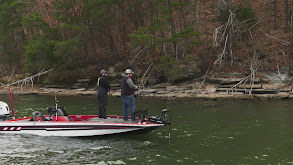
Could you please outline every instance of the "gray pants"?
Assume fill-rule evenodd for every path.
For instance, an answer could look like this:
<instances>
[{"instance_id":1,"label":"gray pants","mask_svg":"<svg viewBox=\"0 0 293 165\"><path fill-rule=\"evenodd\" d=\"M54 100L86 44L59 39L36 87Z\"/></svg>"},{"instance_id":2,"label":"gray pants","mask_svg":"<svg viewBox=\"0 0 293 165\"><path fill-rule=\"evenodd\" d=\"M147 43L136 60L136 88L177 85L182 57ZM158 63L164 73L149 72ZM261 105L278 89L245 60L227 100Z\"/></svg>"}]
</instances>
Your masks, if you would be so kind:
<instances>
[{"instance_id":1,"label":"gray pants","mask_svg":"<svg viewBox=\"0 0 293 165\"><path fill-rule=\"evenodd\" d=\"M107 98L108 98L107 93L101 92L103 93L98 93L99 110L99 115L98 113L99 118L105 118L103 119L107 118L106 112Z\"/></svg>"}]
</instances>

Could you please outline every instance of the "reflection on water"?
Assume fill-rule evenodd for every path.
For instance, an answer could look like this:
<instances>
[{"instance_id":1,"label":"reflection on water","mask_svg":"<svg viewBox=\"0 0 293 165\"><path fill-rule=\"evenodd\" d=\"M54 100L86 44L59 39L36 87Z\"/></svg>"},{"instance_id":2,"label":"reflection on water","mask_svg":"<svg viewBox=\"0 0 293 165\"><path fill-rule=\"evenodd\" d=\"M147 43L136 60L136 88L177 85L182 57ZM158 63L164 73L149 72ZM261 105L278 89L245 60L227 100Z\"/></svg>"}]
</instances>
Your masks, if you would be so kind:
<instances>
[{"instance_id":1,"label":"reflection on water","mask_svg":"<svg viewBox=\"0 0 293 165\"><path fill-rule=\"evenodd\" d=\"M226 101L191 100L187 99L181 100L167 100L143 98L136 98L136 109L150 109L149 116L158 115L162 109L168 108L172 110L172 129L171 142L166 141L162 138L163 134L161 129L142 135L123 135L83 138L44 137L25 135L1 135L0 156L1 164L17 164L21 163L30 164L99 164L101 165L108 164L202 164L206 165L213 164L219 165L252 164L293 164L292 150L293 146L293 102L289 100L281 101L238 101L234 100ZM14 96L14 103L17 117L29 116L34 111L39 111L46 114L47 107L54 105L54 96ZM75 96L73 97L59 97L60 105L64 106L69 114L97 114L97 102L96 97ZM107 108L107 114L122 115L122 103L120 98L110 98ZM0 99L9 103L9 97L0 95Z\"/></svg>"}]
</instances>

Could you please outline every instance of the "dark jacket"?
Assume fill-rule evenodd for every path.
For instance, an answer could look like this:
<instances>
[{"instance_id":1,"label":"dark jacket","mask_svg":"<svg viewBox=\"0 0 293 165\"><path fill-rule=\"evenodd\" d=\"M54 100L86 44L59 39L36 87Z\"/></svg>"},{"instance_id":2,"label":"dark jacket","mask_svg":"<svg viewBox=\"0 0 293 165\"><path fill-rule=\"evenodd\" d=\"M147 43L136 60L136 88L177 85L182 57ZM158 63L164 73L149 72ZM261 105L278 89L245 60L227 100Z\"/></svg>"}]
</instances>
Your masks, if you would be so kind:
<instances>
[{"instance_id":1,"label":"dark jacket","mask_svg":"<svg viewBox=\"0 0 293 165\"><path fill-rule=\"evenodd\" d=\"M100 94L106 94L104 93L108 94L106 93L111 89L110 85L107 80L106 77L105 77L101 76L103 77L98 78L97 85L97 93Z\"/></svg>"},{"instance_id":2,"label":"dark jacket","mask_svg":"<svg viewBox=\"0 0 293 165\"><path fill-rule=\"evenodd\" d=\"M131 78L126 76L123 76L122 80L121 81L121 96L129 96L134 95L135 87L133 83Z\"/></svg>"}]
</instances>

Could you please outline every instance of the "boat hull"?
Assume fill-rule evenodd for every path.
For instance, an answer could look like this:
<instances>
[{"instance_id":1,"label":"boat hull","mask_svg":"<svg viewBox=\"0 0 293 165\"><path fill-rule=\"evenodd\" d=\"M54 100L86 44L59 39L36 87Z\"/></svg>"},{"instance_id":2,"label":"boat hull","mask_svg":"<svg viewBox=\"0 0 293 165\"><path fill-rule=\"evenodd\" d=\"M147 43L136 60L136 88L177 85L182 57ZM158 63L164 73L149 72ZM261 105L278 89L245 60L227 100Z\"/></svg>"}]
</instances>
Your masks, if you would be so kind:
<instances>
[{"instance_id":1,"label":"boat hull","mask_svg":"<svg viewBox=\"0 0 293 165\"><path fill-rule=\"evenodd\" d=\"M93 136L108 135L112 134L131 133L147 133L164 125L162 124L154 124L132 123L114 123L92 122L9 122L0 122L0 133L13 134L29 134L41 136L59 136L72 137Z\"/></svg>"}]
</instances>

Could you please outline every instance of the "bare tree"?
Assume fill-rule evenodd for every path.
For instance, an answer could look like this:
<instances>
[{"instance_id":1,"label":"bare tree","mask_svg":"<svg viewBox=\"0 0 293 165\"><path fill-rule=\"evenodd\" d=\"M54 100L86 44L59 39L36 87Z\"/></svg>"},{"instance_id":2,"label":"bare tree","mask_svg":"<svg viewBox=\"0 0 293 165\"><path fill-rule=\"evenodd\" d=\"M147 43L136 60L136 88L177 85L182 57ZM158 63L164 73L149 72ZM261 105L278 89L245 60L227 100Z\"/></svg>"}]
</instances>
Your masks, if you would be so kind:
<instances>
[{"instance_id":1,"label":"bare tree","mask_svg":"<svg viewBox=\"0 0 293 165\"><path fill-rule=\"evenodd\" d=\"M233 54L232 45L233 47L232 41L233 35L235 31L235 23L236 23L234 19L235 15L230 8L231 2L229 3L224 0L222 0L222 4L225 9L229 11L229 14L227 22L223 25L215 30L213 34L214 39L214 43L213 46L216 47L220 46L222 42L223 43L224 41L224 46L223 51L220 55L219 53L217 60L213 63L215 64L219 63L220 65L226 54L229 55L230 59L231 65L233 64ZM220 31L222 31L222 35L219 41L218 40L218 35Z\"/></svg>"},{"instance_id":2,"label":"bare tree","mask_svg":"<svg viewBox=\"0 0 293 165\"><path fill-rule=\"evenodd\" d=\"M18 81L7 84L6 85L2 83L1 86L6 87L8 87L12 85L19 84L20 84L22 90L23 85L28 85L30 82L32 87L34 86L34 79L37 77L39 79L41 75L46 74L51 71L55 69L53 68L51 69L44 71L42 71L32 76L27 77L21 80L18 80Z\"/></svg>"},{"instance_id":3,"label":"bare tree","mask_svg":"<svg viewBox=\"0 0 293 165\"><path fill-rule=\"evenodd\" d=\"M243 12L243 8L239 5L233 5L234 2L231 0L221 0L221 10L223 11L220 16L222 24L220 27L216 28L213 34L213 46L216 47L223 47L223 51L218 56L217 54L217 58L213 64L217 64L221 65L223 60L225 59L230 62L231 67L233 65L236 58L234 54L235 46L238 38L239 40L242 35L242 34L247 33L249 29L255 22L255 17L253 16L246 17L241 19L241 16L245 16L245 12ZM252 13L254 13L252 9L248 11Z\"/></svg>"},{"instance_id":4,"label":"bare tree","mask_svg":"<svg viewBox=\"0 0 293 165\"><path fill-rule=\"evenodd\" d=\"M274 0L274 28L277 29L278 28L277 25L277 0Z\"/></svg>"}]
</instances>

